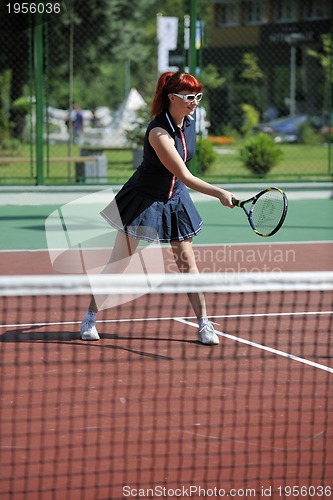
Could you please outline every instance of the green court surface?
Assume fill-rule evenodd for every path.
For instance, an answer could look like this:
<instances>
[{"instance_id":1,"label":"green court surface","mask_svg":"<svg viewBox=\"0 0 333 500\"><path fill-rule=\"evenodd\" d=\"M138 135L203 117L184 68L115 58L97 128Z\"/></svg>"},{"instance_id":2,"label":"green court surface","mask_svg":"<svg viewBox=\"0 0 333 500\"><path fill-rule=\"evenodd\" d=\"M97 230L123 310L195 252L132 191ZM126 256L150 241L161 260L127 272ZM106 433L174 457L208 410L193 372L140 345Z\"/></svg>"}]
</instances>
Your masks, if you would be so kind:
<instances>
[{"instance_id":1,"label":"green court surface","mask_svg":"<svg viewBox=\"0 0 333 500\"><path fill-rule=\"evenodd\" d=\"M197 204L200 213L205 223L202 234L197 237L197 243L219 243L223 244L242 243L275 242L323 241L329 241L333 240L333 199L310 199L306 200L289 200L289 204L287 216L284 224L280 231L271 237L265 238L256 235L249 226L244 213L241 209L236 208L231 211L227 209L220 209L219 205L213 202Z\"/></svg>"},{"instance_id":2,"label":"green court surface","mask_svg":"<svg viewBox=\"0 0 333 500\"><path fill-rule=\"evenodd\" d=\"M269 238L261 238L253 233L242 210L236 207L232 210L222 207L217 200L201 201L196 201L196 205L204 221L203 231L194 240L194 244L222 244L255 243L268 242L273 243L284 242L333 241L333 199L289 199L289 208L285 224L277 234ZM1 232L0 250L30 250L47 249L45 222L49 215L63 205L0 205ZM78 236L89 228L90 223L83 214L72 229ZM89 208L89 213L94 215L97 225L106 228L104 220L98 215L99 209L92 204ZM59 231L59 243L61 239L62 227L53 228L53 241L57 240L57 231Z\"/></svg>"}]
</instances>

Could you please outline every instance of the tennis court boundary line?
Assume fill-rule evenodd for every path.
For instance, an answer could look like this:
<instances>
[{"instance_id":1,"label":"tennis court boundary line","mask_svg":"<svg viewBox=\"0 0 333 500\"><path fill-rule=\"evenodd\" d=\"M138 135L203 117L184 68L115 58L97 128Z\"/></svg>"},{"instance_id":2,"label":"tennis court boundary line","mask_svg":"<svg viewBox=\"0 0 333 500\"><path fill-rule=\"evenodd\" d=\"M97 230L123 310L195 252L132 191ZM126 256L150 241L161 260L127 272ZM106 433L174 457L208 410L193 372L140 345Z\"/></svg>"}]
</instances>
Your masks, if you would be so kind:
<instances>
[{"instance_id":1,"label":"tennis court boundary line","mask_svg":"<svg viewBox=\"0 0 333 500\"><path fill-rule=\"evenodd\" d=\"M193 246L195 248L206 247L242 247L263 246L263 242L252 242L247 241L243 242L204 243L194 243ZM324 244L333 244L332 240L305 240L303 241L277 241L267 242L267 246L292 245L301 245ZM35 253L42 252L49 253L49 249L45 247L44 248L30 249L0 249L0 253L11 253L20 252ZM84 248L84 251L108 251L111 247L103 246L105 247L88 247ZM67 248L61 248L53 248L52 251L76 251L81 250L77 247ZM155 250L159 246L146 248L144 249ZM165 244L163 244L165 249L169 249L169 247Z\"/></svg>"},{"instance_id":2,"label":"tennis court boundary line","mask_svg":"<svg viewBox=\"0 0 333 500\"><path fill-rule=\"evenodd\" d=\"M332 315L333 311L301 311L297 312L254 313L237 314L208 316L212 319L237 318L260 317L296 316L309 315ZM175 317L171 317L162 317L140 318L128 318L97 320L97 323L101 324L116 323L137 322L148 321L146 322L157 321L166 321L173 320L181 322L184 322L191 319L195 319L195 316ZM82 320L78 320L76 321L68 321L48 322L26 323L0 324L0 329L4 328L21 327L32 327L51 326L70 325L81 324Z\"/></svg>"},{"instance_id":3,"label":"tennis court boundary line","mask_svg":"<svg viewBox=\"0 0 333 500\"><path fill-rule=\"evenodd\" d=\"M230 340L263 350L291 360L296 361L321 370L331 373L333 373L333 368L317 363L283 351L239 337L216 330L215 330L217 334ZM114 323L153 321L166 321L171 320L197 328L198 324L188 320L195 318L192 316L190 317L165 317L143 318L131 318L107 320L98 320L97 323L103 324ZM218 319L240 317L260 317L283 316L292 315L296 316L305 315L319 315L332 314L333 311L308 311L304 312L263 313L236 315L230 315L210 316L211 318ZM81 324L81 321L69 321L65 322L50 322L28 323L10 324L0 325L0 329L4 328L23 327L31 327L69 325Z\"/></svg>"},{"instance_id":4,"label":"tennis court boundary line","mask_svg":"<svg viewBox=\"0 0 333 500\"><path fill-rule=\"evenodd\" d=\"M305 364L328 372L333 374L333 368L328 367L320 364L283 351L248 340L233 335L218 331L215 329L216 333L221 336L237 342L245 344L255 348L269 352L285 358ZM192 326L197 328L197 324L181 318L177 318L176 321Z\"/></svg>"}]
</instances>

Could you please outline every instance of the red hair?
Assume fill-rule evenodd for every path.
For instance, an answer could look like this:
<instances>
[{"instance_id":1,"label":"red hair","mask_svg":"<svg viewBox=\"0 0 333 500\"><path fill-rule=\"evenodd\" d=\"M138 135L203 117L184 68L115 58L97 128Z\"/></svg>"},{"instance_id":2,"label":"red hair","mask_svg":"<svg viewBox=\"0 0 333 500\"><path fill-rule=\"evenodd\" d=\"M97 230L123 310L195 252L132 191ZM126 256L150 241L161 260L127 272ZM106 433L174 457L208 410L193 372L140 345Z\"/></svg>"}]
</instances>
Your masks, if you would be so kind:
<instances>
[{"instance_id":1,"label":"red hair","mask_svg":"<svg viewBox=\"0 0 333 500\"><path fill-rule=\"evenodd\" d=\"M197 93L202 91L202 85L195 77L188 73L180 71L175 73L169 72L163 73L159 78L157 84L151 108L151 115L155 117L166 111L169 106L168 94L177 93L181 91L187 90L190 92Z\"/></svg>"}]
</instances>

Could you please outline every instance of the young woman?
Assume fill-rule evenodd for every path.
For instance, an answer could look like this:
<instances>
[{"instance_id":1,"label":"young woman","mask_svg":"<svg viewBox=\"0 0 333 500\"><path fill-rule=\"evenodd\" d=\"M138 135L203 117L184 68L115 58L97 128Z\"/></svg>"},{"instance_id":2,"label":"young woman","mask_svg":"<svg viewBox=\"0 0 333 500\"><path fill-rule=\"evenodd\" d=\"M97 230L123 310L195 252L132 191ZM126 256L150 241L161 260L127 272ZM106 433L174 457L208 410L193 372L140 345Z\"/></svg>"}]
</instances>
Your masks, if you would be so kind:
<instances>
[{"instance_id":1,"label":"young woman","mask_svg":"<svg viewBox=\"0 0 333 500\"><path fill-rule=\"evenodd\" d=\"M218 198L224 206L233 208L232 198L236 196L232 193L197 178L189 171L186 164L194 156L196 143L195 118L195 110L202 97L202 86L195 77L187 73L179 71L175 73L167 72L161 75L158 81L152 105L151 114L154 119L148 126L144 141L144 154L142 163L131 177L101 214L118 232L111 259L107 266L107 272L121 272L126 265L126 257L130 257L136 250L139 240L169 242L180 272L198 273L191 239L200 232L203 223L185 187ZM212 324L207 317L205 299L203 293L191 293L189 299L198 320L198 340L204 344L218 344L219 340ZM96 327L97 306L93 297L81 325L80 332L82 340L98 340L99 336Z\"/></svg>"}]
</instances>

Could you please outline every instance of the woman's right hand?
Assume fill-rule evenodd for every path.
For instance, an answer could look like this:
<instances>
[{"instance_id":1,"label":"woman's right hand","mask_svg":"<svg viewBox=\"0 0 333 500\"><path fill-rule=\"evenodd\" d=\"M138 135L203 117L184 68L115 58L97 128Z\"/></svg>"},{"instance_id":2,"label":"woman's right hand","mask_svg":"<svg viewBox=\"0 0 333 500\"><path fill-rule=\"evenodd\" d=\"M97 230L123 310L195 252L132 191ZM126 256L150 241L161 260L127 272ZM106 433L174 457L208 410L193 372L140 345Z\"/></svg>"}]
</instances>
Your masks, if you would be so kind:
<instances>
[{"instance_id":1,"label":"woman's right hand","mask_svg":"<svg viewBox=\"0 0 333 500\"><path fill-rule=\"evenodd\" d=\"M221 188L219 198L222 205L230 208L234 208L233 199L236 199L236 195L226 190L222 189Z\"/></svg>"}]
</instances>

